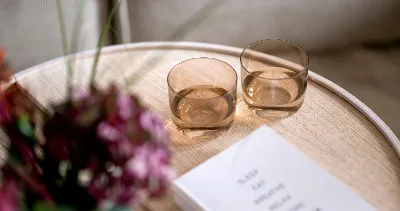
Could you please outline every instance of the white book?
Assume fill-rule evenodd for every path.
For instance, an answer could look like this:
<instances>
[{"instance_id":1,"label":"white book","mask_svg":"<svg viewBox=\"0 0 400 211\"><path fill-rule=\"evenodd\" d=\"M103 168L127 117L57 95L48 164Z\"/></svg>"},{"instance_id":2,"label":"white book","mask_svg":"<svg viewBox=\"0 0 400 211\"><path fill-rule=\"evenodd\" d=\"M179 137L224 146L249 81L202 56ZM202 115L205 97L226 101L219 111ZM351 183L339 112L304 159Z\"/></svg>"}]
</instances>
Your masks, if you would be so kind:
<instances>
[{"instance_id":1,"label":"white book","mask_svg":"<svg viewBox=\"0 0 400 211\"><path fill-rule=\"evenodd\" d=\"M268 127L263 126L237 143L188 172L174 181L175 202L185 211L199 211L203 210L210 211L371 211L376 209L353 192L350 188L327 172Z\"/></svg>"}]
</instances>

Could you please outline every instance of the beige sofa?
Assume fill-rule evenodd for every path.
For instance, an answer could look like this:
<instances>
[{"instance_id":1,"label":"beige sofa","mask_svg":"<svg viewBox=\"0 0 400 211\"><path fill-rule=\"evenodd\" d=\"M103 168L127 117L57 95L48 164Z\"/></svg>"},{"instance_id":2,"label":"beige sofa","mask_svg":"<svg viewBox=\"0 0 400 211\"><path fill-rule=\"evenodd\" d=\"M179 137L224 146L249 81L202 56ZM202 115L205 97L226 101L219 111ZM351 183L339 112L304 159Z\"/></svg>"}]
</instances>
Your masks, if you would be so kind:
<instances>
[{"instance_id":1,"label":"beige sofa","mask_svg":"<svg viewBox=\"0 0 400 211\"><path fill-rule=\"evenodd\" d=\"M390 43L400 38L400 0L337 0L327 1L305 0L153 0L123 0L113 25L119 35L113 37L114 43L125 42L159 41L164 40L181 40L206 42L243 47L256 40L268 38L282 38L294 41L306 48L311 56L311 69L344 87L369 106L400 136L400 96L398 79L400 79L400 51L399 44L385 45L383 49L365 48L364 43ZM5 0L0 2L0 44L6 48L11 63L18 71L42 62L62 55L55 3L50 0ZM101 26L104 22L106 12L110 7L106 0L87 0L80 50L94 48ZM77 0L62 1L68 27L71 31ZM189 23L185 29L181 28L185 23Z\"/></svg>"},{"instance_id":2,"label":"beige sofa","mask_svg":"<svg viewBox=\"0 0 400 211\"><path fill-rule=\"evenodd\" d=\"M329 1L303 0L247 0L167 0L156 1L140 0L128 1L130 26L133 41L163 40L204 7L212 11L206 14L182 39L192 41L201 41L243 47L256 40L268 38L281 38L294 41L302 45L308 50L318 50L328 48L335 48L367 41L385 40L400 37L400 0L333 0Z\"/></svg>"}]
</instances>

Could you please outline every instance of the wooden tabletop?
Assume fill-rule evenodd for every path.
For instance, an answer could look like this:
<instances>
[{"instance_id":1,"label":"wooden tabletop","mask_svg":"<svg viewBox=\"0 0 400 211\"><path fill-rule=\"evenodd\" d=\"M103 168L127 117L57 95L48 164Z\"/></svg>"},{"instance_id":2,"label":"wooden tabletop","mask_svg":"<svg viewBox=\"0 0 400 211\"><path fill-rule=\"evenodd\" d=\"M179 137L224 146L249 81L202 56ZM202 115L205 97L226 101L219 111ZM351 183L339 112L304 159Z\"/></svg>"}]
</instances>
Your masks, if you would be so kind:
<instances>
[{"instance_id":1,"label":"wooden tabletop","mask_svg":"<svg viewBox=\"0 0 400 211\"><path fill-rule=\"evenodd\" d=\"M99 63L99 68L96 80L99 85L104 87L112 82L117 84L126 91L135 93L155 112L165 121L172 138L173 164L179 175L184 173L225 149L263 124L272 128L297 148L350 187L379 210L400 210L400 161L398 157L400 153L400 144L398 139L386 125L367 107L346 91L324 78L310 71L310 79L304 104L295 115L279 121L270 121L258 118L248 109L241 96L241 92L239 88L236 118L232 127L227 133L215 140L203 142L196 142L189 140L178 132L172 122L168 103L167 74L172 67L183 60L198 57L210 57L222 60L230 64L239 72L240 68L239 56L242 49L225 46L197 43L158 42L156 43L142 43L114 46L105 48ZM17 74L17 80L25 87L29 89L39 102L45 105L63 100L66 92L66 72L63 58L59 58L31 68ZM77 86L84 87L88 84L91 65L93 61L94 51L79 53L75 65L74 82ZM164 200L147 202L146 206L153 210L179 210L173 202L173 198L170 193Z\"/></svg>"}]
</instances>

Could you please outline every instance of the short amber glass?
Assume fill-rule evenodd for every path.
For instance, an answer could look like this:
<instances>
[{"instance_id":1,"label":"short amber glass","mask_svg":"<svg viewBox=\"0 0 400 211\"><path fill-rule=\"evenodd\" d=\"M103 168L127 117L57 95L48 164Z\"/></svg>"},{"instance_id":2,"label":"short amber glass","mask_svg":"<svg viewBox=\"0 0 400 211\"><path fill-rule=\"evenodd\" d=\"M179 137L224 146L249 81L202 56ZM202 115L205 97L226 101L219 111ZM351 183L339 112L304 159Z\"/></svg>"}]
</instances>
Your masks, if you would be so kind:
<instances>
[{"instance_id":1,"label":"short amber glass","mask_svg":"<svg viewBox=\"0 0 400 211\"><path fill-rule=\"evenodd\" d=\"M173 67L169 74L167 79L169 87L169 98L170 108L172 112L172 118L177 127L190 137L200 139L207 139L216 137L228 129L231 125L234 119L236 109L237 89L237 74L233 67L226 63L220 60L212 58L195 58L184 61Z\"/></svg>"},{"instance_id":2,"label":"short amber glass","mask_svg":"<svg viewBox=\"0 0 400 211\"><path fill-rule=\"evenodd\" d=\"M286 117L296 112L301 106L304 100L307 86L309 58L306 51L298 45L292 42L284 40L262 40L254 43L245 48L240 56L241 66L241 78L243 94L243 98L250 108L259 116L265 118Z\"/></svg>"}]
</instances>

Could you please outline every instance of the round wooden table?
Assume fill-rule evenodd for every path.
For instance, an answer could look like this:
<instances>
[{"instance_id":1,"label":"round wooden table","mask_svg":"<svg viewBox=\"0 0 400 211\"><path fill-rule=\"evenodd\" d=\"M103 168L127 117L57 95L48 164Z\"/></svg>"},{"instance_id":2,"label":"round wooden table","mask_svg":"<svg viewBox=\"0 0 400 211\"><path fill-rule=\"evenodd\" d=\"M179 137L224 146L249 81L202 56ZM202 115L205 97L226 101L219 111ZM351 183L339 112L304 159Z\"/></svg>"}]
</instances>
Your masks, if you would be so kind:
<instances>
[{"instance_id":1,"label":"round wooden table","mask_svg":"<svg viewBox=\"0 0 400 211\"><path fill-rule=\"evenodd\" d=\"M212 57L225 61L233 66L236 71L240 71L239 55L243 49L225 46L199 43L181 42L158 42L154 43L142 43L113 46L104 48L96 78L99 85L105 87L112 81L129 92L136 93L151 109L162 117L171 133L172 140L173 164L179 175L184 173L233 144L263 124L267 125L276 131L288 141L354 190L379 210L400 210L400 142L388 127L367 107L357 99L337 85L310 71L309 83L304 104L296 114L283 120L273 122L261 119L252 114L247 108L241 96L240 85L238 83L238 100L236 118L232 127L227 133L215 140L202 142L195 142L187 139L177 131L172 122L169 107L166 77L169 71L176 64L187 59L197 57ZM31 91L38 101L44 105L63 100L66 92L66 72L63 58L59 58L34 67L17 74L16 80ZM78 86L85 87L89 81L90 71L95 51L87 51L77 55L75 64L74 83ZM173 202L172 194L169 194L164 200L146 202L146 206L153 210L179 210Z\"/></svg>"}]
</instances>

